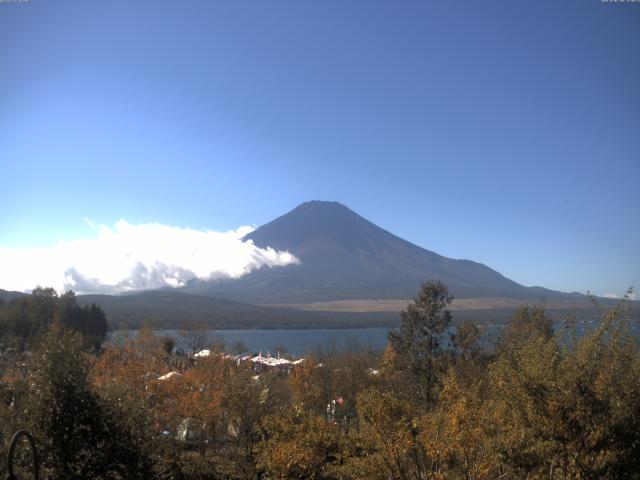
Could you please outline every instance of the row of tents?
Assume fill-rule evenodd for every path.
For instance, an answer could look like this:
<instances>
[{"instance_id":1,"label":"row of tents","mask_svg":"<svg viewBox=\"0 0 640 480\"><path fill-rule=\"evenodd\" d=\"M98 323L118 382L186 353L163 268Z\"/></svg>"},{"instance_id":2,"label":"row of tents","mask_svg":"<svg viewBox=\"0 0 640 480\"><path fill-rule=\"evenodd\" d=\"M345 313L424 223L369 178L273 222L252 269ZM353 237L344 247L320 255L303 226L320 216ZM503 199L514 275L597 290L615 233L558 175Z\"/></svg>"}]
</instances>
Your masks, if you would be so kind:
<instances>
[{"instance_id":1,"label":"row of tents","mask_svg":"<svg viewBox=\"0 0 640 480\"><path fill-rule=\"evenodd\" d=\"M262 371L266 368L275 368L287 371L294 366L302 363L306 359L302 358L296 360L281 358L279 354L275 357L272 357L269 352L265 357L261 352L256 355L235 355L220 353L218 355L225 359L237 362L238 366L242 362L251 362L254 366L254 370ZM178 378L184 375L177 371L172 371L164 375L157 377L157 380L164 381L173 378ZM194 358L199 359L206 358L217 354L205 349L194 354Z\"/></svg>"},{"instance_id":2,"label":"row of tents","mask_svg":"<svg viewBox=\"0 0 640 480\"><path fill-rule=\"evenodd\" d=\"M256 355L242 355L220 354L226 359L237 361L238 363L250 361L252 363L271 367L297 365L303 362L304 358L293 360L281 358L279 352L276 357L272 357L269 352L265 357L261 352ZM199 358L205 358L211 356L213 353L208 348L194 354L194 357Z\"/></svg>"}]
</instances>

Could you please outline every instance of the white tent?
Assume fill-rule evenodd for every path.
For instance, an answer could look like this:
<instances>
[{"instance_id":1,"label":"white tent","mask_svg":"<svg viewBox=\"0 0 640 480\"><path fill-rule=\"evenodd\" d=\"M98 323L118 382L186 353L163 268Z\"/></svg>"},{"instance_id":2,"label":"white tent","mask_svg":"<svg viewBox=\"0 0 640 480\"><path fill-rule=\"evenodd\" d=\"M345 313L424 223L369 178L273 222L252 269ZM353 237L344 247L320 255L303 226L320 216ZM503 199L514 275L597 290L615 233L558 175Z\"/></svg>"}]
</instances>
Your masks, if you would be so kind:
<instances>
[{"instance_id":1,"label":"white tent","mask_svg":"<svg viewBox=\"0 0 640 480\"><path fill-rule=\"evenodd\" d=\"M184 375L176 371L173 371L159 377L157 379L162 381L170 379L174 377L178 378L183 376Z\"/></svg>"},{"instance_id":2,"label":"white tent","mask_svg":"<svg viewBox=\"0 0 640 480\"><path fill-rule=\"evenodd\" d=\"M262 356L262 352L260 352L260 354L255 357L252 358L252 362L257 363L265 364L268 360L268 358Z\"/></svg>"}]
</instances>

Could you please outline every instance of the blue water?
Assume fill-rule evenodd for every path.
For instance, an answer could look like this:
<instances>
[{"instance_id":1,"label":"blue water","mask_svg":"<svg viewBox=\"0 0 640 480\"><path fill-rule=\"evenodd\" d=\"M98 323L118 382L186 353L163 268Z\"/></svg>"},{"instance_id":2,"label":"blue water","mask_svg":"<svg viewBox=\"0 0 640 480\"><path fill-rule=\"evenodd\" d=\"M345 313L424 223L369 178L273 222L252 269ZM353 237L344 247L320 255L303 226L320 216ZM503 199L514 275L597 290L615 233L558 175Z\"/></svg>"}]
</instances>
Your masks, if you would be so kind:
<instances>
[{"instance_id":1,"label":"blue water","mask_svg":"<svg viewBox=\"0 0 640 480\"><path fill-rule=\"evenodd\" d=\"M213 343L218 335L223 338L228 350L237 342L245 344L250 352L276 353L278 351L296 356L303 356L311 353L316 354L333 349L342 350L349 348L370 348L382 350L386 345L388 328L372 328L368 329L293 329L271 330L231 330L207 331L208 343ZM158 330L154 333L160 336L169 336L175 338L177 349L191 350L180 330ZM110 333L110 338L113 339L124 335L135 336L138 331L116 331Z\"/></svg>"},{"instance_id":2,"label":"blue water","mask_svg":"<svg viewBox=\"0 0 640 480\"><path fill-rule=\"evenodd\" d=\"M207 339L202 348L206 348L216 340L216 336L221 337L227 346L226 350L230 352L235 342L242 342L247 348L249 352L259 352L275 354L278 350L283 354L289 354L295 356L304 356L311 353L317 354L335 349L342 351L347 349L366 348L381 350L386 346L389 328L365 328L363 329L292 329L270 330L230 330L210 331L206 332ZM490 348L494 344L502 325L491 324L480 327L483 334L482 344ZM176 342L176 348L191 351L188 341L180 330L157 330L156 334L160 336L169 336L174 338ZM582 321L576 323L576 331L579 337L585 332L597 327L598 321ZM111 340L127 336L135 336L138 331L129 330L109 332ZM636 324L632 324L629 329L635 337L640 337L640 327ZM557 331L562 327L561 323L556 323L555 327Z\"/></svg>"}]
</instances>

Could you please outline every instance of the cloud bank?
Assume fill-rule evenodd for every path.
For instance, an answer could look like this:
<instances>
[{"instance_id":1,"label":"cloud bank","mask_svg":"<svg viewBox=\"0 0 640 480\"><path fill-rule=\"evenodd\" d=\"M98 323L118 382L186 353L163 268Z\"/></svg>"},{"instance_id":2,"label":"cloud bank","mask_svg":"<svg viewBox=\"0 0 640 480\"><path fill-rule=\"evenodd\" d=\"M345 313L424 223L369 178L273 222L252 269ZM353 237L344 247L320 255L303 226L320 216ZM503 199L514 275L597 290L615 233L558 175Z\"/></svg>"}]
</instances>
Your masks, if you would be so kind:
<instances>
[{"instance_id":1,"label":"cloud bank","mask_svg":"<svg viewBox=\"0 0 640 480\"><path fill-rule=\"evenodd\" d=\"M252 231L251 227L241 227L236 230L225 232L174 227L155 223L134 225L120 219L112 228L104 225L96 225L87 220L94 238L60 242L46 247L14 248L0 247L0 288L21 291L29 291L37 285L50 286L60 290L73 290L79 293L97 293L112 294L138 290L183 286L194 280L213 280L239 277L257 268L282 266L298 263L298 259L288 252L254 246L253 241L242 241L243 237Z\"/></svg>"}]
</instances>

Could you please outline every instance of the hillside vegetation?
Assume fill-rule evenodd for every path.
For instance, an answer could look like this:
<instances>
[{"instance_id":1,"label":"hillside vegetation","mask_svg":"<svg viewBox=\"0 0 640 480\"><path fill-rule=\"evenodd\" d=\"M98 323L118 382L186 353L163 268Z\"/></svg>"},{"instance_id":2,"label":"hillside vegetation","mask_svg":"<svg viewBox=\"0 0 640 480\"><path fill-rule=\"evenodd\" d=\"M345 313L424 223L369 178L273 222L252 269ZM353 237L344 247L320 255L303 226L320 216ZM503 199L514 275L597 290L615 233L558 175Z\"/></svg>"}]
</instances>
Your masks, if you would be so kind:
<instances>
[{"instance_id":1,"label":"hillside vegetation","mask_svg":"<svg viewBox=\"0 0 640 480\"><path fill-rule=\"evenodd\" d=\"M76 326L62 323L58 313L38 340L34 357L8 353L2 356L0 424L4 449L12 431L26 426L35 436L43 460L42 471L45 479L368 479L603 479L640 478L640 356L637 340L630 334L625 300L604 313L598 328L579 338L569 321L564 331L554 332L548 314L540 307L523 307L513 316L491 352L482 350L479 331L472 323L462 324L448 340L451 295L442 283L429 282L401 314L400 327L389 334L389 343L383 354L359 349L334 352L282 369L259 368L255 363L219 353L226 349L218 341L209 357L179 357L171 354L172 343L144 329L135 339L95 351ZM44 295L57 305L71 301ZM455 348L442 348L449 339Z\"/></svg>"}]
</instances>

